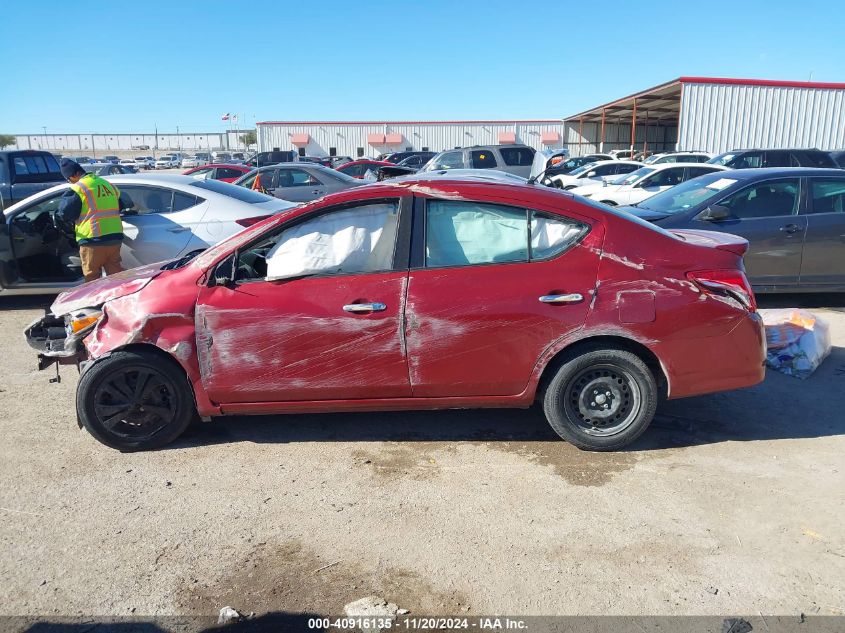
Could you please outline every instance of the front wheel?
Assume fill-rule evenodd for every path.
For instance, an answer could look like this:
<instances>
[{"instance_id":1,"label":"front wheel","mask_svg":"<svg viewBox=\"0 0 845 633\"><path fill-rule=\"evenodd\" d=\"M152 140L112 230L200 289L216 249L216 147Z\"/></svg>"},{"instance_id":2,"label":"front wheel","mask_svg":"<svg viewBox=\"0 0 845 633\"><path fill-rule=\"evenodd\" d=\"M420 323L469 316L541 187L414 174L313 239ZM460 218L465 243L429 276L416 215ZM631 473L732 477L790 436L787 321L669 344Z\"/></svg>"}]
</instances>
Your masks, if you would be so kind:
<instances>
[{"instance_id":1,"label":"front wheel","mask_svg":"<svg viewBox=\"0 0 845 633\"><path fill-rule=\"evenodd\" d=\"M116 352L96 363L81 376L77 391L77 410L81 422L93 437L107 446L123 451L134 451L158 448L173 441L183 433L196 414L193 398L185 374L175 362L149 352L124 350Z\"/></svg>"},{"instance_id":2,"label":"front wheel","mask_svg":"<svg viewBox=\"0 0 845 633\"><path fill-rule=\"evenodd\" d=\"M549 423L559 436L583 450L608 451L619 449L631 443L645 431L655 414L658 397L658 391L654 375L639 357L628 351L611 348L589 348L560 365L543 395L544 412Z\"/></svg>"}]
</instances>

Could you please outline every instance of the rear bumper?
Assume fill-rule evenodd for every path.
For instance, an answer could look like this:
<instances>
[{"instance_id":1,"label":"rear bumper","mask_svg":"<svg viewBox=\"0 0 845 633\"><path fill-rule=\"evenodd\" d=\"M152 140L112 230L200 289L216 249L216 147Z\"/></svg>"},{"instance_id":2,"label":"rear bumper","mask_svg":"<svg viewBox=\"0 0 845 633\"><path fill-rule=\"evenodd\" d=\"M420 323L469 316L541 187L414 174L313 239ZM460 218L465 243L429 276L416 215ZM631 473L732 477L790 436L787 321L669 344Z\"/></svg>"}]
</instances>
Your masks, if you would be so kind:
<instances>
[{"instance_id":1,"label":"rear bumper","mask_svg":"<svg viewBox=\"0 0 845 633\"><path fill-rule=\"evenodd\" d=\"M669 381L669 398L674 399L742 388L756 385L764 380L766 351L765 332L761 317L755 313L749 313L741 318L732 330L719 336L694 339L680 339L658 344L654 350L660 359L672 359L663 366Z\"/></svg>"}]
</instances>

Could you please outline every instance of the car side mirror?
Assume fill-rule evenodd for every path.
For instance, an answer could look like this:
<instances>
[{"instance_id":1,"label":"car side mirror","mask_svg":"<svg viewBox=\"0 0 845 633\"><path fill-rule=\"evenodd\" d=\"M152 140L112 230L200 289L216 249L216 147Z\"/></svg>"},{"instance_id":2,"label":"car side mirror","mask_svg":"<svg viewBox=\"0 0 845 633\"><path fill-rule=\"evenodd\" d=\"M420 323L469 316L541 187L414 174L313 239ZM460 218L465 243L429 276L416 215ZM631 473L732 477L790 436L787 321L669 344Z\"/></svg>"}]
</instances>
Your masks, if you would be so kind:
<instances>
[{"instance_id":1,"label":"car side mirror","mask_svg":"<svg viewBox=\"0 0 845 633\"><path fill-rule=\"evenodd\" d=\"M591 178L597 175L596 171L591 171L587 173L587 178Z\"/></svg>"},{"instance_id":2,"label":"car side mirror","mask_svg":"<svg viewBox=\"0 0 845 633\"><path fill-rule=\"evenodd\" d=\"M728 219L732 216L729 209L727 207L719 205L711 205L701 212L696 219L704 221L716 222Z\"/></svg>"}]
</instances>

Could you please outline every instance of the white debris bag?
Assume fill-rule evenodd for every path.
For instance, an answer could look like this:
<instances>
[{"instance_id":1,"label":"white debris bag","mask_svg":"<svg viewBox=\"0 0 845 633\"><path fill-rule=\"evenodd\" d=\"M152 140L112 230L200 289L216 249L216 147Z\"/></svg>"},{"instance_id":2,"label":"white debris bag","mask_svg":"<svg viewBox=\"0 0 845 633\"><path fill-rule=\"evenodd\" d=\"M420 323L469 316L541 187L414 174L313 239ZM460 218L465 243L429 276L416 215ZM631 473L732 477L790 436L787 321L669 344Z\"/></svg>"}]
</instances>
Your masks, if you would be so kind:
<instances>
[{"instance_id":1,"label":"white debris bag","mask_svg":"<svg viewBox=\"0 0 845 633\"><path fill-rule=\"evenodd\" d=\"M765 327L767 346L767 366L782 373L803 379L808 378L821 364L831 351L831 343L828 323L809 311L798 309L771 309L759 311Z\"/></svg>"}]
</instances>

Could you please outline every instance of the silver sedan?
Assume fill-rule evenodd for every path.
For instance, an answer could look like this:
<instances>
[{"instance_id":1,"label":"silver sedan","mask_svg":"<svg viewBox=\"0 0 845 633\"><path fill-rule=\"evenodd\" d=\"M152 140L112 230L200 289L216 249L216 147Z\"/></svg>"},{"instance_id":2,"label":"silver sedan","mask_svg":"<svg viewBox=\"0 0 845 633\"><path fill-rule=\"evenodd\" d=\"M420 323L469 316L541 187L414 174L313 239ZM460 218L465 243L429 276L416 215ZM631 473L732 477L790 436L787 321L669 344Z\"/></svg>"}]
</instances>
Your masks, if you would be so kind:
<instances>
[{"instance_id":1,"label":"silver sedan","mask_svg":"<svg viewBox=\"0 0 845 633\"><path fill-rule=\"evenodd\" d=\"M233 183L248 188L254 187L256 175L260 174L260 185L262 190L278 198L294 202L309 202L327 194L366 184L367 181L353 178L338 171L315 164L304 163L281 163L264 167L251 171Z\"/></svg>"}]
</instances>

